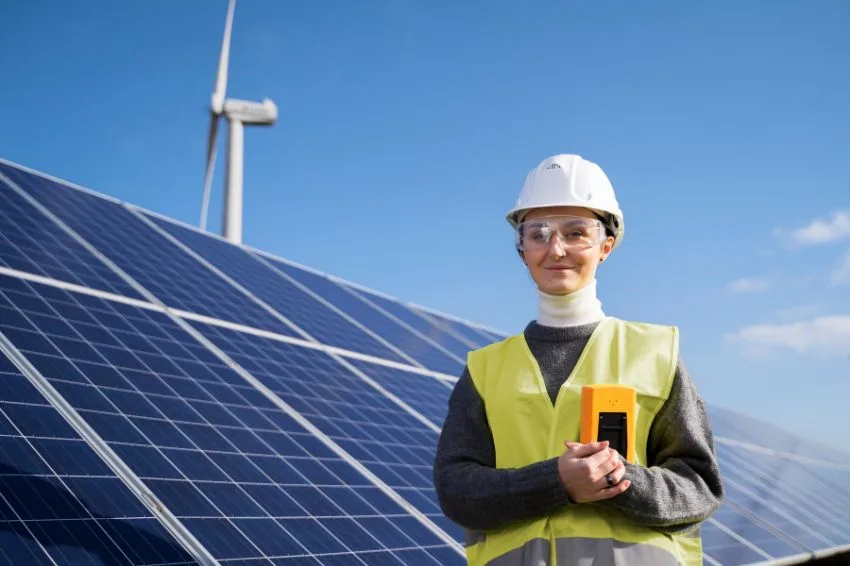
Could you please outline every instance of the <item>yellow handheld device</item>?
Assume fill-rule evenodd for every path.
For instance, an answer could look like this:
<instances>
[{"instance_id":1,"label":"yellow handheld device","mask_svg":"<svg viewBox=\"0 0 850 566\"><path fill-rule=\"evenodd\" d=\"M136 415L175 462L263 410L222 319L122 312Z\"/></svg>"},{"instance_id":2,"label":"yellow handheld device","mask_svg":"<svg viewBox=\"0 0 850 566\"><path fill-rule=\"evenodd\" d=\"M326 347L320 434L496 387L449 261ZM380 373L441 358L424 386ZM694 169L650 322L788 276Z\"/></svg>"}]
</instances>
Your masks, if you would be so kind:
<instances>
[{"instance_id":1,"label":"yellow handheld device","mask_svg":"<svg viewBox=\"0 0 850 566\"><path fill-rule=\"evenodd\" d=\"M614 449L629 462L635 462L636 391L633 387L620 385L597 384L582 386L582 406L580 442L584 444L592 442L608 440L610 447Z\"/></svg>"}]
</instances>

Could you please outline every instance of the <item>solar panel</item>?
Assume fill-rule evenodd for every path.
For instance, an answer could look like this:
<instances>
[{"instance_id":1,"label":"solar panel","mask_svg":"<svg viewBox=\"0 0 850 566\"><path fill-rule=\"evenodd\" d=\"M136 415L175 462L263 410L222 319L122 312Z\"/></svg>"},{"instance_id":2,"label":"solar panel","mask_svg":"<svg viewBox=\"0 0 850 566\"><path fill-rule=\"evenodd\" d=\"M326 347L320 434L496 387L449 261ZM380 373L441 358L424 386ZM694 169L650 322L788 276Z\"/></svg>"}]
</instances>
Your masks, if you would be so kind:
<instances>
[{"instance_id":1,"label":"solar panel","mask_svg":"<svg viewBox=\"0 0 850 566\"><path fill-rule=\"evenodd\" d=\"M14 344L34 371L25 376L0 355L0 523L0 563L43 563L190 564L199 555L226 565L463 564L462 531L441 514L431 482L431 463L453 385L469 350L503 338L497 332L382 295L250 249L237 247L189 228L0 161L0 241L0 338ZM709 406L728 497L720 510L701 527L707 564L793 563L850 546L850 457L742 415ZM42 379L58 393L48 400L32 383ZM158 507L149 507L136 495L142 487L156 498ZM71 428L68 410L82 417Z\"/></svg>"},{"instance_id":2,"label":"solar panel","mask_svg":"<svg viewBox=\"0 0 850 566\"><path fill-rule=\"evenodd\" d=\"M108 564L185 565L198 564L129 489L5 355L0 352L0 565Z\"/></svg>"},{"instance_id":3,"label":"solar panel","mask_svg":"<svg viewBox=\"0 0 850 566\"><path fill-rule=\"evenodd\" d=\"M0 329L210 552L219 560L278 560L289 557L368 554L370 561L398 550L417 551L420 558L440 562L450 550L446 543L302 427L162 313L0 276L0 302L19 316L0 321ZM59 315L64 303L80 309L73 320ZM96 339L91 332L91 326L100 332Z\"/></svg>"}]
</instances>

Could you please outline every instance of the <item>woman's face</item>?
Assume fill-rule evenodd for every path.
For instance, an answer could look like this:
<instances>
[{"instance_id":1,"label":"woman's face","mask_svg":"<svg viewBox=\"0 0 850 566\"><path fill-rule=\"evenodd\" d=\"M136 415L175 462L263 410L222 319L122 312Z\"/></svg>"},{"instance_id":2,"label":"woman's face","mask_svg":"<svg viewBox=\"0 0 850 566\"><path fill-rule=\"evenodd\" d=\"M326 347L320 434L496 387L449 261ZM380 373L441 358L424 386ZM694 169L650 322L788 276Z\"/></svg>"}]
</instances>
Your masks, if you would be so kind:
<instances>
[{"instance_id":1,"label":"woman's face","mask_svg":"<svg viewBox=\"0 0 850 566\"><path fill-rule=\"evenodd\" d=\"M563 295L578 291L593 280L597 267L611 252L614 241L613 237L605 237L604 227L598 226L598 236L590 238L591 234L582 231L593 226L592 220L598 220L597 216L590 210L578 207L550 207L531 210L523 219L523 249L522 254L531 276L540 290L550 295ZM574 222L567 218L562 222L552 223L560 229L551 233L547 243L532 221L562 216L577 217Z\"/></svg>"}]
</instances>

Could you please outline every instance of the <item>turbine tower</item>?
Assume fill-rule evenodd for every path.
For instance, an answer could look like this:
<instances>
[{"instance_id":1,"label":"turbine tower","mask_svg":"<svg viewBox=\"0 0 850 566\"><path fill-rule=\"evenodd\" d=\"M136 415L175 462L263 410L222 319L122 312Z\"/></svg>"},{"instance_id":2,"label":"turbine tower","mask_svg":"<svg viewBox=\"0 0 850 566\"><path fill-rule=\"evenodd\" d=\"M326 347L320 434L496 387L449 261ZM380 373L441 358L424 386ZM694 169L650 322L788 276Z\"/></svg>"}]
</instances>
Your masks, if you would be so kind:
<instances>
[{"instance_id":1,"label":"turbine tower","mask_svg":"<svg viewBox=\"0 0 850 566\"><path fill-rule=\"evenodd\" d=\"M225 189L223 215L223 235L227 240L240 245L242 238L243 169L244 157L244 125L258 125L269 126L274 124L277 118L277 108L274 102L267 98L260 102L256 102L226 98L226 91L231 30L236 0L230 0L228 8L216 82L210 105L211 118L208 141L207 159L200 222L201 231L206 229L212 178L216 156L216 142L219 118L224 117L228 122L228 150L224 185Z\"/></svg>"}]
</instances>

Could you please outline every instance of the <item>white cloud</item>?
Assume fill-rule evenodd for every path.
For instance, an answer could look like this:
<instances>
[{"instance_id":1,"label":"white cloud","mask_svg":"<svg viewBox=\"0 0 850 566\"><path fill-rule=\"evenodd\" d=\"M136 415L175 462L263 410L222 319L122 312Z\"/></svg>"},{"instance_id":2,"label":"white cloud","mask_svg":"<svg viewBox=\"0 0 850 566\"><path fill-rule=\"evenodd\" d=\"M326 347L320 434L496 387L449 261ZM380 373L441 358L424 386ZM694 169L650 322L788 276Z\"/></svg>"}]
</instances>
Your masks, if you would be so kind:
<instances>
[{"instance_id":1,"label":"white cloud","mask_svg":"<svg viewBox=\"0 0 850 566\"><path fill-rule=\"evenodd\" d=\"M752 278L740 278L728 284L727 288L730 292L737 293L748 293L761 292L767 290L769 286L768 282L762 279Z\"/></svg>"},{"instance_id":2,"label":"white cloud","mask_svg":"<svg viewBox=\"0 0 850 566\"><path fill-rule=\"evenodd\" d=\"M850 250L848 250L834 269L831 275L831 283L836 286L841 285L850 284Z\"/></svg>"},{"instance_id":3,"label":"white cloud","mask_svg":"<svg viewBox=\"0 0 850 566\"><path fill-rule=\"evenodd\" d=\"M850 352L850 316L835 315L817 317L808 321L783 324L765 324L748 326L726 336L727 342L741 345L750 353L761 356L770 351L783 350L790 350L798 354L831 357L846 357Z\"/></svg>"},{"instance_id":4,"label":"white cloud","mask_svg":"<svg viewBox=\"0 0 850 566\"><path fill-rule=\"evenodd\" d=\"M804 227L792 230L786 235L785 231L781 229L774 230L774 236L788 237L791 243L801 246L815 245L833 242L850 236L850 211L834 211L829 220L817 219Z\"/></svg>"}]
</instances>

